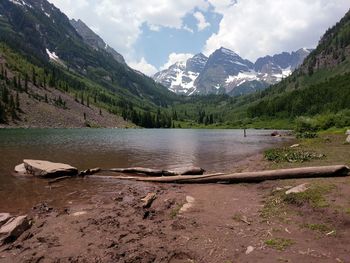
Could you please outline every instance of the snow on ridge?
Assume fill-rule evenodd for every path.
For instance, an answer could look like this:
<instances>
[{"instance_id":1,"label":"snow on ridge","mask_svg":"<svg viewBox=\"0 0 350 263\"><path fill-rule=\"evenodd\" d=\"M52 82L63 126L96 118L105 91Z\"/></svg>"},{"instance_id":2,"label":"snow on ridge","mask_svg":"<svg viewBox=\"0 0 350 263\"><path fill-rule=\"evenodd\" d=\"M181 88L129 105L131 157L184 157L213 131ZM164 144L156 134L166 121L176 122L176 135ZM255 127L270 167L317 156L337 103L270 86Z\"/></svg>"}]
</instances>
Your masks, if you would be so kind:
<instances>
[{"instance_id":1,"label":"snow on ridge","mask_svg":"<svg viewBox=\"0 0 350 263\"><path fill-rule=\"evenodd\" d=\"M27 6L31 8L34 8L29 4L27 3L23 0L8 0L14 4L21 6Z\"/></svg>"},{"instance_id":2,"label":"snow on ridge","mask_svg":"<svg viewBox=\"0 0 350 263\"><path fill-rule=\"evenodd\" d=\"M227 55L234 56L238 56L238 54L233 51L223 47L220 48L222 49L220 49L222 53L226 54Z\"/></svg>"},{"instance_id":3,"label":"snow on ridge","mask_svg":"<svg viewBox=\"0 0 350 263\"><path fill-rule=\"evenodd\" d=\"M46 48L46 52L51 60L58 61L60 61L59 57L57 56L55 52L50 52L49 49Z\"/></svg>"},{"instance_id":4,"label":"snow on ridge","mask_svg":"<svg viewBox=\"0 0 350 263\"><path fill-rule=\"evenodd\" d=\"M244 72L239 72L239 74L237 75L229 76L225 81L226 84L228 84L235 81L241 81L239 80L249 81L256 80L258 79L257 74L255 71L251 70L252 71Z\"/></svg>"}]
</instances>

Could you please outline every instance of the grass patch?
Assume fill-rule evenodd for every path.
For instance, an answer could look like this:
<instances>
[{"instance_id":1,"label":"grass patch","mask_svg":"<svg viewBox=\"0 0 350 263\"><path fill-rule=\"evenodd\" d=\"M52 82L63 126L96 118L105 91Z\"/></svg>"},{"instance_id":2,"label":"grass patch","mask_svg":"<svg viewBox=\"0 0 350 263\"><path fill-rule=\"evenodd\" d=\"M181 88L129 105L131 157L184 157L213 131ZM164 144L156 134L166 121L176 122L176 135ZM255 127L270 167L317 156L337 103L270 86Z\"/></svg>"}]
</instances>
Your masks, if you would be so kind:
<instances>
[{"instance_id":1,"label":"grass patch","mask_svg":"<svg viewBox=\"0 0 350 263\"><path fill-rule=\"evenodd\" d=\"M335 188L335 185L323 184L313 184L309 189L304 192L298 193L292 193L288 195L284 194L283 197L283 201L286 203L298 206L301 206L305 204L309 204L310 205L314 208L320 208L329 206L329 204L325 198L324 195L328 194L330 192Z\"/></svg>"},{"instance_id":2,"label":"grass patch","mask_svg":"<svg viewBox=\"0 0 350 263\"><path fill-rule=\"evenodd\" d=\"M345 211L345 213L350 215L350 208L346 208Z\"/></svg>"},{"instance_id":3,"label":"grass patch","mask_svg":"<svg viewBox=\"0 0 350 263\"><path fill-rule=\"evenodd\" d=\"M170 213L170 217L171 219L175 219L179 213L179 212L183 205L179 204L176 204L175 208L172 209Z\"/></svg>"},{"instance_id":4,"label":"grass patch","mask_svg":"<svg viewBox=\"0 0 350 263\"><path fill-rule=\"evenodd\" d=\"M270 149L265 151L264 155L266 160L271 161L277 163L283 162L296 163L296 162L301 163L308 161L310 161L316 159L321 159L325 157L325 155L311 151L298 150L287 148L279 148L275 149Z\"/></svg>"},{"instance_id":5,"label":"grass patch","mask_svg":"<svg viewBox=\"0 0 350 263\"><path fill-rule=\"evenodd\" d=\"M271 238L273 239L266 240L265 243L268 246L277 250L283 251L284 250L295 243L295 242L290 239L280 238Z\"/></svg>"},{"instance_id":6,"label":"grass patch","mask_svg":"<svg viewBox=\"0 0 350 263\"><path fill-rule=\"evenodd\" d=\"M333 230L332 229L331 227L325 224L306 224L302 226L304 227L314 231L322 233L328 233Z\"/></svg>"},{"instance_id":7,"label":"grass patch","mask_svg":"<svg viewBox=\"0 0 350 263\"><path fill-rule=\"evenodd\" d=\"M260 213L260 215L263 219L267 220L271 218L276 218L283 221L287 221L287 216L290 211L287 205L302 206L306 204L314 208L321 208L329 206L329 204L324 196L329 193L334 189L335 189L335 185L331 184L314 184L309 187L309 189L304 192L300 193L294 193L288 194L290 195L285 194L285 190L279 191L274 191L271 195L266 198L264 206Z\"/></svg>"}]
</instances>

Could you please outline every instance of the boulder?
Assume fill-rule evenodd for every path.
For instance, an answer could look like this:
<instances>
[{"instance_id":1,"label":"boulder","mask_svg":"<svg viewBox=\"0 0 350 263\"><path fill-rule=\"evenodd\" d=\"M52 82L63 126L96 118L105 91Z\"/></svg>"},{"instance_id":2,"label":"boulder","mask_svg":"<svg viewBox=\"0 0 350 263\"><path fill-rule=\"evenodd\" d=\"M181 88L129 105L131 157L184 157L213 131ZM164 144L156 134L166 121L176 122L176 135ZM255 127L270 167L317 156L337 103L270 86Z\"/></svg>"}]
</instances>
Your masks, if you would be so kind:
<instances>
[{"instance_id":1,"label":"boulder","mask_svg":"<svg viewBox=\"0 0 350 263\"><path fill-rule=\"evenodd\" d=\"M55 163L47 161L37 160L24 160L24 165L26 170L28 174L32 174L33 176L46 177L53 177L70 176L74 176L78 174L78 169L69 165L60 163Z\"/></svg>"},{"instance_id":2,"label":"boulder","mask_svg":"<svg viewBox=\"0 0 350 263\"><path fill-rule=\"evenodd\" d=\"M8 213L0 213L0 227L6 223L11 217L12 216Z\"/></svg>"},{"instance_id":3,"label":"boulder","mask_svg":"<svg viewBox=\"0 0 350 263\"><path fill-rule=\"evenodd\" d=\"M296 193L300 193L304 192L309 189L308 184L306 183L299 185L290 189L285 192L285 194L289 195L288 194Z\"/></svg>"},{"instance_id":4,"label":"boulder","mask_svg":"<svg viewBox=\"0 0 350 263\"><path fill-rule=\"evenodd\" d=\"M350 136L349 134L346 140L347 143L350 143Z\"/></svg>"},{"instance_id":5,"label":"boulder","mask_svg":"<svg viewBox=\"0 0 350 263\"><path fill-rule=\"evenodd\" d=\"M22 216L14 217L8 220L0 229L0 242L3 243L7 243L15 240L25 231L30 228L30 223L28 219L27 215Z\"/></svg>"},{"instance_id":6,"label":"boulder","mask_svg":"<svg viewBox=\"0 0 350 263\"><path fill-rule=\"evenodd\" d=\"M345 134L348 135L350 135L350 130L347 130Z\"/></svg>"}]
</instances>

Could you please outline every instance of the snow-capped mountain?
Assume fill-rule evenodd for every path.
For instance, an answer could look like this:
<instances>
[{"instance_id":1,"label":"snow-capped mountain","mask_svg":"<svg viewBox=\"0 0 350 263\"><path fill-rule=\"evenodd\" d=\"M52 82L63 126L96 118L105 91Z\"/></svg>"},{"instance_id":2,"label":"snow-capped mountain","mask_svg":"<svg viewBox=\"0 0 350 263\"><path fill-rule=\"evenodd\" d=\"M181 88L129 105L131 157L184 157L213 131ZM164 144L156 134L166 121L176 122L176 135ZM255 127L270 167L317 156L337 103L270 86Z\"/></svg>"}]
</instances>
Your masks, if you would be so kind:
<instances>
[{"instance_id":1,"label":"snow-capped mountain","mask_svg":"<svg viewBox=\"0 0 350 263\"><path fill-rule=\"evenodd\" d=\"M203 70L207 62L208 58L201 53L200 53L186 61L178 62L174 64L168 68L155 74L153 78L158 82L165 86L170 90L178 94L192 95L196 91L194 83L195 81Z\"/></svg>"},{"instance_id":2,"label":"snow-capped mountain","mask_svg":"<svg viewBox=\"0 0 350 263\"><path fill-rule=\"evenodd\" d=\"M311 51L310 49L299 49L298 51L289 53L285 52L272 56L267 56L260 58L254 63L248 60L242 58L236 53L228 49L221 47L207 58L202 54L198 54L186 61L179 62L162 71L155 74L154 79L176 93L189 95L198 94L221 94L226 93L235 96L254 92L265 88L280 81L291 74L304 60Z\"/></svg>"}]
</instances>

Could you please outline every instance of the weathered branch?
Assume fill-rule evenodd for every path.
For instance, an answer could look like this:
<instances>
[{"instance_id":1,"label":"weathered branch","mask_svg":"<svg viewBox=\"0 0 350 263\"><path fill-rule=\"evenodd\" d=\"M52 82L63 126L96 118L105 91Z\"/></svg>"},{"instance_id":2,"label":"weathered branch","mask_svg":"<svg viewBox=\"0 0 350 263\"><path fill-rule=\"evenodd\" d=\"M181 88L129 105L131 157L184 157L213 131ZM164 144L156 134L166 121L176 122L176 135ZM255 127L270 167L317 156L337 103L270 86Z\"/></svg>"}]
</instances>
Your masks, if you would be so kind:
<instances>
[{"instance_id":1,"label":"weathered branch","mask_svg":"<svg viewBox=\"0 0 350 263\"><path fill-rule=\"evenodd\" d=\"M154 169L139 167L133 167L131 168L114 168L106 170L103 171L107 171L120 173L135 174L144 174L150 176L166 176L185 175L202 175L204 171L205 170L199 167L184 167L178 168L171 170L162 170Z\"/></svg>"}]
</instances>

